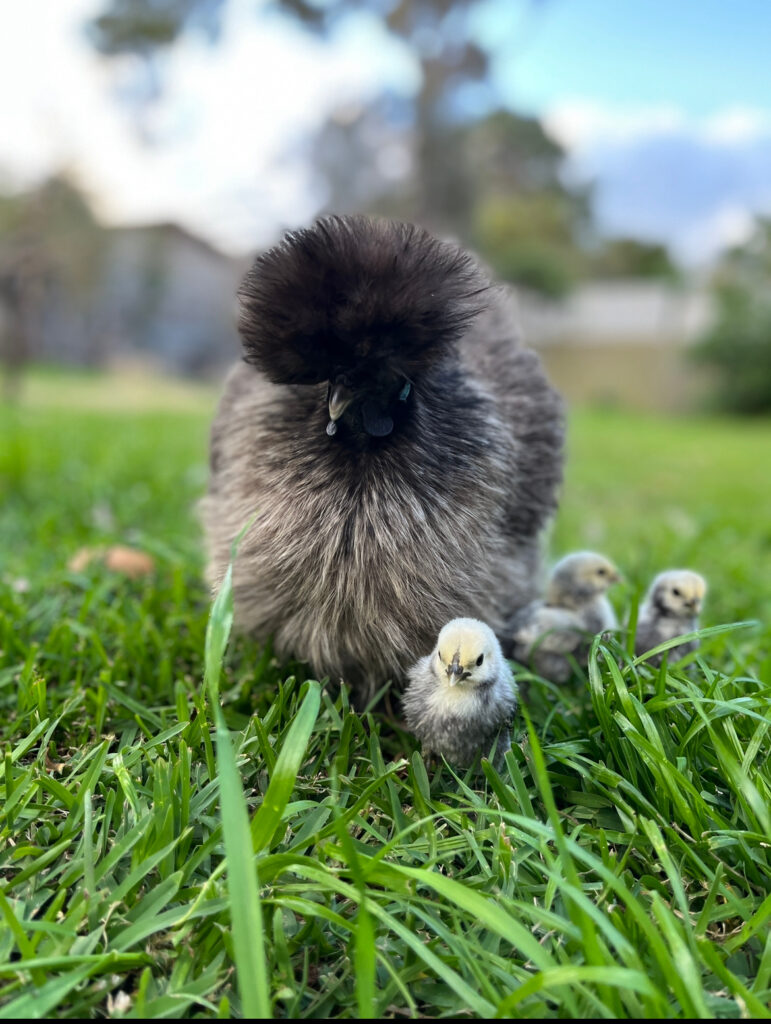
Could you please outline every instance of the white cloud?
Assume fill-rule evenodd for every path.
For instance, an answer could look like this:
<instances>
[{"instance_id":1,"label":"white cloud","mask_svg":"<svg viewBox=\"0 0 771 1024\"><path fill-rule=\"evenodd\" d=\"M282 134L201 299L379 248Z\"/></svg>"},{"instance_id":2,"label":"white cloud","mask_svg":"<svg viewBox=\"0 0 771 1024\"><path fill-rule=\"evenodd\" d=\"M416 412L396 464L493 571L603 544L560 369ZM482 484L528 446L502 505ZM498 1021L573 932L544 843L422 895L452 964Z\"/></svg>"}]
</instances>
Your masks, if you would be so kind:
<instances>
[{"instance_id":1,"label":"white cloud","mask_svg":"<svg viewBox=\"0 0 771 1024\"><path fill-rule=\"evenodd\" d=\"M684 110L674 105L623 107L587 100L573 99L550 107L543 116L544 126L553 137L571 151L609 142L628 142L651 136L682 135L712 143L730 146L745 143L771 134L771 112L759 108L739 107L728 107L701 117L688 116Z\"/></svg>"},{"instance_id":2,"label":"white cloud","mask_svg":"<svg viewBox=\"0 0 771 1024\"><path fill-rule=\"evenodd\" d=\"M673 106L643 107L630 110L578 99L562 103L547 110L543 117L544 127L554 138L571 151L603 141L625 141L654 133L660 134L675 133L683 129L688 122L682 111Z\"/></svg>"},{"instance_id":3,"label":"white cloud","mask_svg":"<svg viewBox=\"0 0 771 1024\"><path fill-rule=\"evenodd\" d=\"M386 85L403 90L415 89L419 70L406 50L387 36L375 20L364 15L349 20L328 45L278 17L256 17L253 2L231 0L223 34L216 47L192 36L170 52L163 65L165 91L148 113L148 126L163 137L163 145L143 145L126 109L118 104L113 95L131 74L132 57L110 62L95 53L83 35L82 24L102 4L97 0L28 0L7 10L0 45L0 170L16 184L28 183L64 165L74 169L106 218L118 222L177 218L231 248L249 248L266 240L278 225L306 220L315 208L310 173L291 150L302 135L321 123L339 102L366 101Z\"/></svg>"},{"instance_id":4,"label":"white cloud","mask_svg":"<svg viewBox=\"0 0 771 1024\"><path fill-rule=\"evenodd\" d=\"M754 108L724 108L702 118L688 117L682 110L670 106L626 109L589 102L574 101L553 107L543 119L548 131L565 147L569 155L568 173L572 180L593 181L596 211L601 228L608 234L626 234L667 242L683 262L696 265L710 261L726 246L738 244L750 235L754 215L771 213L771 112Z\"/></svg>"},{"instance_id":5,"label":"white cloud","mask_svg":"<svg viewBox=\"0 0 771 1024\"><path fill-rule=\"evenodd\" d=\"M714 254L723 248L742 244L750 238L753 228L753 217L748 209L734 205L729 202L720 206L710 215L701 219L690 228L687 236L689 246L695 254L702 253Z\"/></svg>"},{"instance_id":6,"label":"white cloud","mask_svg":"<svg viewBox=\"0 0 771 1024\"><path fill-rule=\"evenodd\" d=\"M757 109L733 107L719 112L711 117L704 120L700 127L701 136L707 141L728 146L751 142L761 138L771 136L771 113Z\"/></svg>"}]
</instances>

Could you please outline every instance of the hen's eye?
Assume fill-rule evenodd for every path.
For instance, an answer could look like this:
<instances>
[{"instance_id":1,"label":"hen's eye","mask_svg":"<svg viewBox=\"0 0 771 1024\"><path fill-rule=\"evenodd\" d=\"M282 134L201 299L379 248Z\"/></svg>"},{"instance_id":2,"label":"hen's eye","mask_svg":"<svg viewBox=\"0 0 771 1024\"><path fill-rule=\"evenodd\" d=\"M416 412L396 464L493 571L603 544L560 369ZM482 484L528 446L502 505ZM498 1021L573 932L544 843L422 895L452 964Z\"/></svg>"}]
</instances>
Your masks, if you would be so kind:
<instances>
[{"instance_id":1,"label":"hen's eye","mask_svg":"<svg viewBox=\"0 0 771 1024\"><path fill-rule=\"evenodd\" d=\"M483 662L484 658L484 654L480 654L480 655L476 661L476 666L481 666Z\"/></svg>"},{"instance_id":2,"label":"hen's eye","mask_svg":"<svg viewBox=\"0 0 771 1024\"><path fill-rule=\"evenodd\" d=\"M673 587L672 592L673 595L677 597L681 597L682 593L680 589L675 587Z\"/></svg>"}]
</instances>

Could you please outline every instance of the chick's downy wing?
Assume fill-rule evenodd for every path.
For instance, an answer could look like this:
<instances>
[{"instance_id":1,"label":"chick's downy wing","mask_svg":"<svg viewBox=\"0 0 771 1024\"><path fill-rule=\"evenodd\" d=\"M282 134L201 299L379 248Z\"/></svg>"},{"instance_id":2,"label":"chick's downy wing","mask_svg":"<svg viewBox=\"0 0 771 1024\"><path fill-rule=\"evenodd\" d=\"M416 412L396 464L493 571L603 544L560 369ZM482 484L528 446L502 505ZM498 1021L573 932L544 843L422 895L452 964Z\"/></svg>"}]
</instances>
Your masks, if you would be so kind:
<instances>
[{"instance_id":1,"label":"chick's downy wing","mask_svg":"<svg viewBox=\"0 0 771 1024\"><path fill-rule=\"evenodd\" d=\"M567 654L576 650L585 634L585 629L579 617L570 610L534 603L523 611L513 622L513 638L517 647L529 651L536 645L540 651L556 654Z\"/></svg>"}]
</instances>

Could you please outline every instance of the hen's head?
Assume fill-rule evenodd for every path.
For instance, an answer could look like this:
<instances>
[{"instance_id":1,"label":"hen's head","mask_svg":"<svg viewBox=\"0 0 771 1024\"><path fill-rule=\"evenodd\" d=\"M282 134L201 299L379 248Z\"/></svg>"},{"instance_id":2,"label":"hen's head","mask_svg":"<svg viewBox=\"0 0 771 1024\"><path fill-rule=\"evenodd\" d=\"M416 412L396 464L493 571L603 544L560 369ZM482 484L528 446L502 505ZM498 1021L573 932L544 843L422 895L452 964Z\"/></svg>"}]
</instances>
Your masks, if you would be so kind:
<instances>
[{"instance_id":1,"label":"hen's head","mask_svg":"<svg viewBox=\"0 0 771 1024\"><path fill-rule=\"evenodd\" d=\"M257 258L239 290L241 309L239 326L247 361L276 383L300 385L327 383L331 434L340 417L356 415L358 426L371 436L384 436L392 431L394 416L409 400L415 381L449 349L484 305L484 293L490 285L471 256L457 247L437 239L416 225L357 217L325 217L310 228L287 234L279 244Z\"/></svg>"}]
</instances>

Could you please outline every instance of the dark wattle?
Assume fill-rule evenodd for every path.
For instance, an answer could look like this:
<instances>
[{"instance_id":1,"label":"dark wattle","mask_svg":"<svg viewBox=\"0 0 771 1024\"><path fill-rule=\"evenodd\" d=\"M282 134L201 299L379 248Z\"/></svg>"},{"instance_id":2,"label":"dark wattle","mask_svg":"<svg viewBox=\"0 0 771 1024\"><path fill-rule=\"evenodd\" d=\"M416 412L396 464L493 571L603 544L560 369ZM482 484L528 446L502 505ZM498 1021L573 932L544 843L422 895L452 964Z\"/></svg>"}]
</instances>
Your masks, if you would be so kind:
<instances>
[{"instance_id":1,"label":"dark wattle","mask_svg":"<svg viewBox=\"0 0 771 1024\"><path fill-rule=\"evenodd\" d=\"M373 399L369 398L363 402L361 411L362 415L362 420L365 431L371 436L376 437L383 437L388 435L392 432L394 425L394 421L388 412L379 407Z\"/></svg>"}]
</instances>

